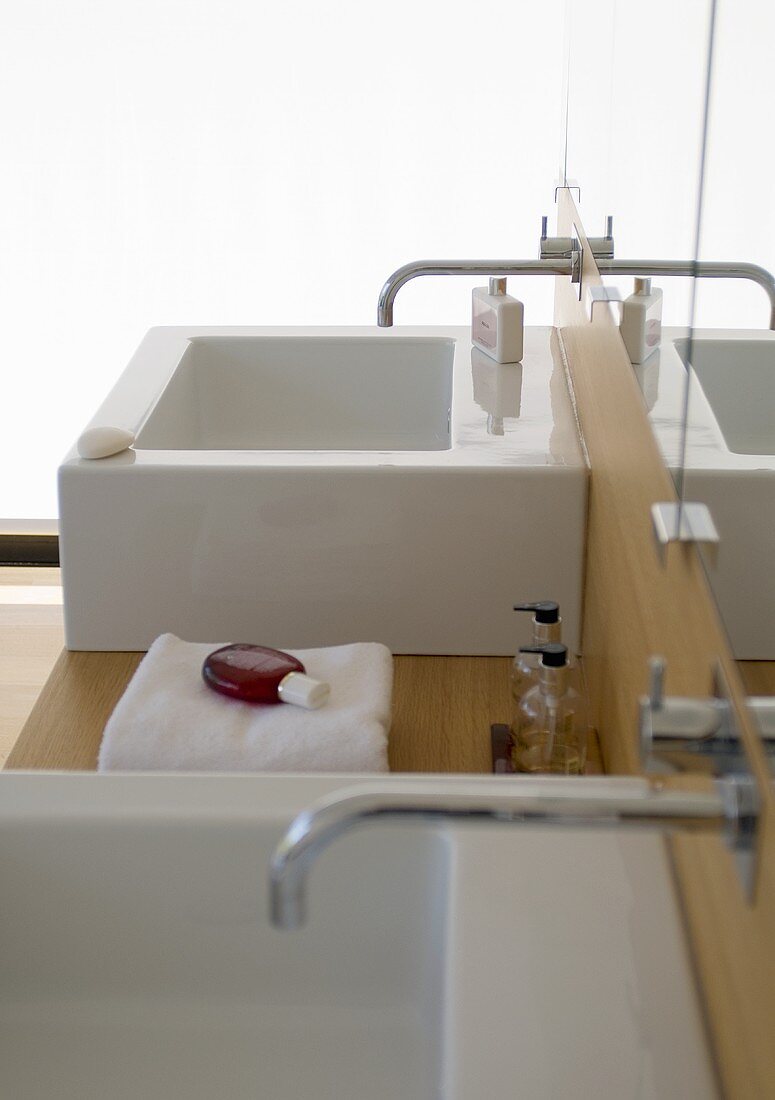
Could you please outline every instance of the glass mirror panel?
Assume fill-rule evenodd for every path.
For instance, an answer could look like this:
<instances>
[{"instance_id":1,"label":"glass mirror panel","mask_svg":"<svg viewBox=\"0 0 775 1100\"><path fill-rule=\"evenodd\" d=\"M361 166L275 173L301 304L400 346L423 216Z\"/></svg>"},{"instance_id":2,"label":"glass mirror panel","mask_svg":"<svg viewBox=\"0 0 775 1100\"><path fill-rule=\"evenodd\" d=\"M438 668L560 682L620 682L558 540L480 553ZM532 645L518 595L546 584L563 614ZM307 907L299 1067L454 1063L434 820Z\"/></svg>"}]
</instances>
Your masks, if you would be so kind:
<instances>
[{"instance_id":1,"label":"glass mirror panel","mask_svg":"<svg viewBox=\"0 0 775 1100\"><path fill-rule=\"evenodd\" d=\"M686 372L674 348L673 340L687 335L692 310L692 281L688 273L695 255L711 8L709 0L656 0L645 9L623 0L589 0L582 5L567 5L567 123L561 134L560 179L578 187L579 210L587 235L604 235L607 217L612 216L616 261L642 261L643 275L649 275L648 260L683 261L687 275L653 276L652 286L662 290L662 345L634 365L652 421L657 425L664 456L677 482L680 478L686 396ZM634 273L606 272L601 261L604 282L624 299L634 292Z\"/></svg>"},{"instance_id":2,"label":"glass mirror panel","mask_svg":"<svg viewBox=\"0 0 775 1100\"><path fill-rule=\"evenodd\" d=\"M775 211L766 187L775 169L775 153L768 124L769 75L775 28L775 8L758 0L739 0L735 5L719 3L715 17L698 255L701 264L716 263L743 278L698 278L690 338L680 348L689 375L683 489L683 499L707 504L719 536L718 546L703 552L708 578L748 690L753 696L775 697L775 332L771 331L775 262ZM775 725L770 707L763 702L758 708L770 748L775 747Z\"/></svg>"}]
</instances>

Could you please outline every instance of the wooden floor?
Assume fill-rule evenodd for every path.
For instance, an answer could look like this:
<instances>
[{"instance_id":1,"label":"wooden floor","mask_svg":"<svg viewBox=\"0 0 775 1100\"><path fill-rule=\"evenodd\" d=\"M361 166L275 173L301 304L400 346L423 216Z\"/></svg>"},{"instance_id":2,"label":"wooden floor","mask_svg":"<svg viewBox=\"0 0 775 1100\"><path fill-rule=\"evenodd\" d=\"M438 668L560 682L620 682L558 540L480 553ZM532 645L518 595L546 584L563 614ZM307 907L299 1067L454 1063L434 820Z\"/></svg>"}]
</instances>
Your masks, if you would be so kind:
<instances>
[{"instance_id":1,"label":"wooden floor","mask_svg":"<svg viewBox=\"0 0 775 1100\"><path fill-rule=\"evenodd\" d=\"M63 647L62 601L58 569L0 567L0 768L4 764L26 721Z\"/></svg>"}]
</instances>

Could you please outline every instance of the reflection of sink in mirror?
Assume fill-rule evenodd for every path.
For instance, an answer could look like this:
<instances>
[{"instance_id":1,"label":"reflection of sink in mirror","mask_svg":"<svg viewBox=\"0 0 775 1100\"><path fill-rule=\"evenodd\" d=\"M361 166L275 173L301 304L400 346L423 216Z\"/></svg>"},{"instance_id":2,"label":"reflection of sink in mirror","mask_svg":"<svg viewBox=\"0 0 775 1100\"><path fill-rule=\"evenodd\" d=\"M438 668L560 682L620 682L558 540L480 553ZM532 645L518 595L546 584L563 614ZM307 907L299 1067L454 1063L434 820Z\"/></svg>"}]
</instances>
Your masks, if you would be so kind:
<instances>
[{"instance_id":1,"label":"reflection of sink in mirror","mask_svg":"<svg viewBox=\"0 0 775 1100\"><path fill-rule=\"evenodd\" d=\"M311 802L352 782L341 777L27 775L0 774L0 870L5 894L0 918L0 1052L4 1100L303 1100L473 1100L521 1095L532 1098L716 1097L697 993L664 843L655 835L514 826L375 825L343 837L317 861L310 879L310 920L301 932L276 931L269 923L269 855L294 816Z\"/></svg>"},{"instance_id":2,"label":"reflection of sink in mirror","mask_svg":"<svg viewBox=\"0 0 775 1100\"><path fill-rule=\"evenodd\" d=\"M772 579L772 563L775 558L775 333L758 330L697 330L690 344L687 331L665 329L658 364L660 394L649 415L668 465L675 471L679 465L682 411L687 359L691 356L693 369L690 383L683 485L684 499L707 503L721 539L714 560L706 560L711 585L736 657L742 660L775 660L775 586Z\"/></svg>"},{"instance_id":3,"label":"reflection of sink in mirror","mask_svg":"<svg viewBox=\"0 0 775 1100\"><path fill-rule=\"evenodd\" d=\"M712 409L729 451L741 454L775 455L775 341L768 339L730 340L703 339L699 337L693 340L684 339L676 341L676 347L685 363L691 358L691 364L705 396Z\"/></svg>"},{"instance_id":4,"label":"reflection of sink in mirror","mask_svg":"<svg viewBox=\"0 0 775 1100\"><path fill-rule=\"evenodd\" d=\"M236 337L199 337L191 339L179 363L138 436L136 448L176 450L432 450L449 448L454 340L442 338L400 338L389 342L352 338Z\"/></svg>"},{"instance_id":5,"label":"reflection of sink in mirror","mask_svg":"<svg viewBox=\"0 0 775 1100\"><path fill-rule=\"evenodd\" d=\"M518 642L512 609L515 599L553 596L562 606L566 640L574 648L578 642L588 473L551 328L527 328L522 366L480 364L474 376L469 328L166 328L152 329L91 423L134 431L135 449L91 462L71 451L60 469L60 536L67 645L74 650L142 650L168 630L191 641L245 641L300 648L378 639L399 653L512 655Z\"/></svg>"}]
</instances>

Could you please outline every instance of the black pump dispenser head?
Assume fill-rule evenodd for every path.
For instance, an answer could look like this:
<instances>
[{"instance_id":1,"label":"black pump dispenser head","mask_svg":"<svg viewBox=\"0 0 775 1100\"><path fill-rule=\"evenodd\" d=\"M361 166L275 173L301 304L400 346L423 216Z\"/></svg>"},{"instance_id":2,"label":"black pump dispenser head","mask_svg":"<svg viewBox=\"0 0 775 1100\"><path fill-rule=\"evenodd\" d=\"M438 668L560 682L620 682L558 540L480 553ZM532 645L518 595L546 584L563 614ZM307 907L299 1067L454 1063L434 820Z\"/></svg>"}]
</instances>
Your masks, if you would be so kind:
<instances>
[{"instance_id":1,"label":"black pump dispenser head","mask_svg":"<svg viewBox=\"0 0 775 1100\"><path fill-rule=\"evenodd\" d=\"M549 643L542 645L521 647L520 652L540 653L542 655L541 659L541 663L544 668L565 668L567 665L567 659L568 649L564 644L558 643Z\"/></svg>"},{"instance_id":2,"label":"black pump dispenser head","mask_svg":"<svg viewBox=\"0 0 775 1100\"><path fill-rule=\"evenodd\" d=\"M513 610L518 611L533 611L536 622L547 624L555 624L559 622L559 603L552 601L540 601L532 603L525 603L514 605Z\"/></svg>"}]
</instances>

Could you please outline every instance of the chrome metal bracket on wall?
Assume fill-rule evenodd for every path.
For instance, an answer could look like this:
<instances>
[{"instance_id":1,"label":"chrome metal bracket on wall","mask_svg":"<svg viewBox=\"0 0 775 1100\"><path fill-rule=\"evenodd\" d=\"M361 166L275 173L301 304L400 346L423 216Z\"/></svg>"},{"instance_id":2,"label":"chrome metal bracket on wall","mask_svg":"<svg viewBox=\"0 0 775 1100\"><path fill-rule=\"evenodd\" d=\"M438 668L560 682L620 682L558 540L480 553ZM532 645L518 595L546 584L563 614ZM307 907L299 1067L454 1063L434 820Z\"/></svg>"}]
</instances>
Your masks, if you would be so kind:
<instances>
[{"instance_id":1,"label":"chrome metal bracket on wall","mask_svg":"<svg viewBox=\"0 0 775 1100\"><path fill-rule=\"evenodd\" d=\"M654 535L661 562L665 565L668 546L672 543L698 544L709 547L715 559L720 538L709 509L703 502L683 502L664 502L654 503L651 507L652 522Z\"/></svg>"},{"instance_id":2,"label":"chrome metal bracket on wall","mask_svg":"<svg viewBox=\"0 0 775 1100\"><path fill-rule=\"evenodd\" d=\"M596 260L602 259L609 260L614 259L613 217L609 215L606 219L605 233L602 237L588 237L587 240L593 255Z\"/></svg>"},{"instance_id":3,"label":"chrome metal bracket on wall","mask_svg":"<svg viewBox=\"0 0 775 1100\"><path fill-rule=\"evenodd\" d=\"M578 232L574 225L574 234L569 237L551 237L547 236L548 216L542 216L541 233L539 244L539 258L544 260L567 259L571 261L571 283L579 286L579 301L581 301L581 285L583 262L583 248Z\"/></svg>"}]
</instances>

